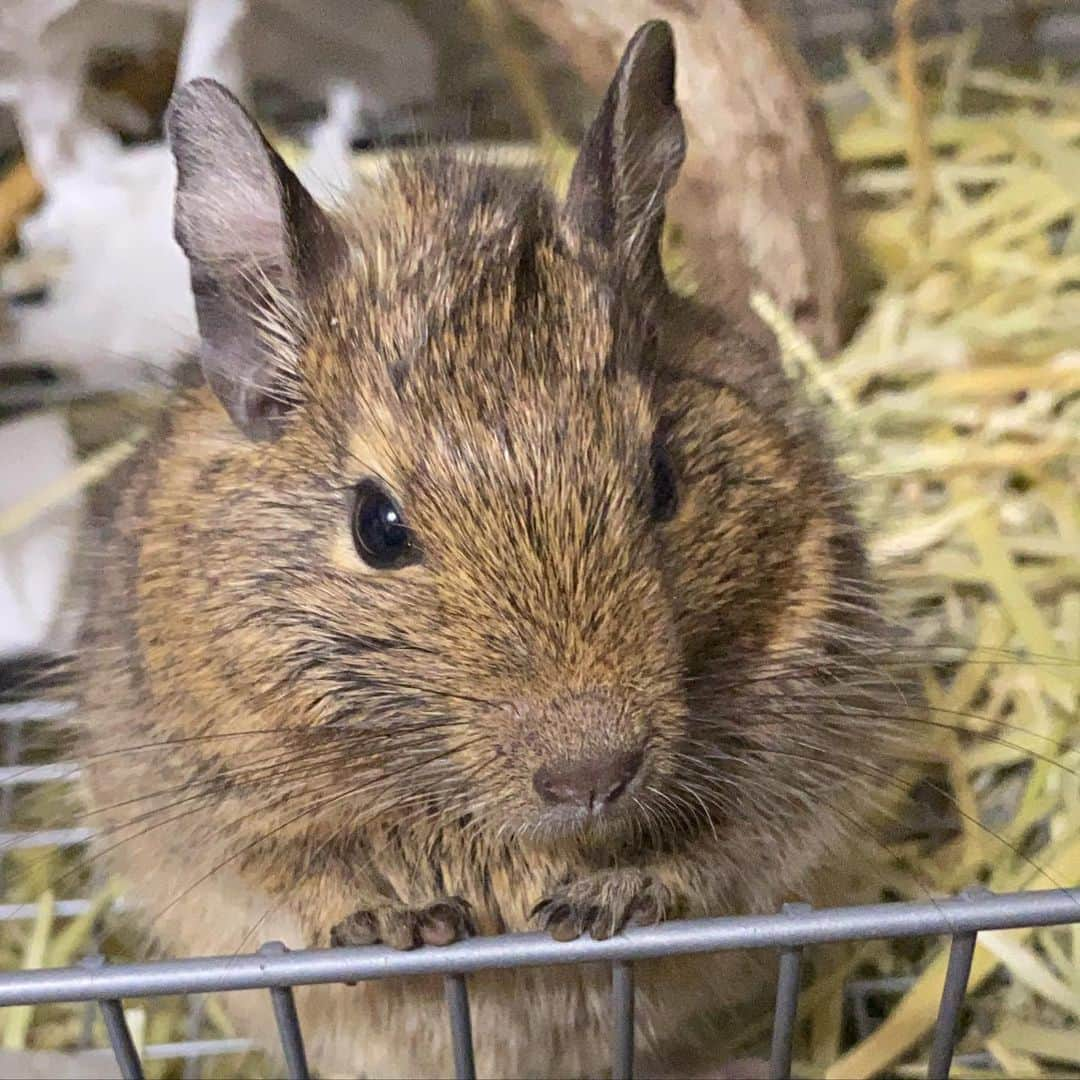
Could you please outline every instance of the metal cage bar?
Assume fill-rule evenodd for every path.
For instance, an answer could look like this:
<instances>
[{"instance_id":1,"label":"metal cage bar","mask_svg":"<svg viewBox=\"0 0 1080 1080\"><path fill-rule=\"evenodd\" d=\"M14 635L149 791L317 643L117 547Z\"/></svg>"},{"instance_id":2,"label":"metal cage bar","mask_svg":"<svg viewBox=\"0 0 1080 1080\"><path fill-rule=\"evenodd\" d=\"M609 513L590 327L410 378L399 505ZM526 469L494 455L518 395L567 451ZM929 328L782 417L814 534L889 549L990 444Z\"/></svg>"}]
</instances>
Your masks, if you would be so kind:
<instances>
[{"instance_id":1,"label":"metal cage bar","mask_svg":"<svg viewBox=\"0 0 1080 1080\"><path fill-rule=\"evenodd\" d=\"M310 1074L307 1062L302 1033L296 1008L292 988L288 986L270 988L273 1010L281 1042L283 1055L290 1080L310 1080ZM268 942L259 949L259 955L282 955L288 951L282 942Z\"/></svg>"},{"instance_id":2,"label":"metal cage bar","mask_svg":"<svg viewBox=\"0 0 1080 1080\"><path fill-rule=\"evenodd\" d=\"M290 1078L309 1076L292 990L293 986L421 975L443 975L453 1041L456 1076L467 1080L476 1076L466 973L486 969L606 961L611 965L612 1071L616 1078L632 1077L634 1046L634 960L738 949L779 948L781 953L769 1075L783 1078L790 1074L802 949L817 943L947 934L953 939L930 1057L929 1076L948 1077L978 931L1080 923L1080 888L999 895L979 893L938 901L882 904L822 910L803 904L786 904L781 914L679 921L629 930L610 939L561 942L539 933L471 939L448 946L402 952L382 947L290 951L278 942L263 947L257 954L110 966L96 956L77 968L0 973L0 1006L96 1000L102 1012L115 1056L124 1077L142 1077L141 1065L121 1007L123 998L251 989L270 990Z\"/></svg>"},{"instance_id":3,"label":"metal cage bar","mask_svg":"<svg viewBox=\"0 0 1080 1080\"><path fill-rule=\"evenodd\" d=\"M928 1080L945 1080L949 1074L958 1033L960 1014L964 1002L977 938L975 931L955 935L952 939L944 984L928 1062Z\"/></svg>"},{"instance_id":4,"label":"metal cage bar","mask_svg":"<svg viewBox=\"0 0 1080 1080\"><path fill-rule=\"evenodd\" d=\"M461 974L451 974L445 977L445 995L449 1011L455 1069L456 1080L475 1080L475 1071L470 1009L466 977Z\"/></svg>"},{"instance_id":5,"label":"metal cage bar","mask_svg":"<svg viewBox=\"0 0 1080 1080\"><path fill-rule=\"evenodd\" d=\"M948 966L929 1056L929 1076L947 1077L952 1063L977 934L984 930L1080 923L1080 888L997 896L973 891L954 899L815 910L804 904L785 905L780 914L681 921L630 930L606 941L586 939L562 943L537 933L472 939L446 947L401 952L376 946L359 949L290 951L278 942L263 947L256 955L107 966L96 957L73 969L0 973L0 1006L80 1001L103 1016L114 1055L125 1078L143 1075L121 1002L129 998L255 989L269 991L289 1077L306 1078L309 1072L293 991L294 986L420 975L443 977L457 1078L475 1077L467 974L473 971L538 965L601 962L610 966L611 1060L613 1077L632 1077L634 1061L634 961L735 949L775 949L780 952L770 1062L771 1077L790 1077L802 952L817 943L946 934L951 940ZM86 843L90 830L63 827L22 831L11 817L16 791L34 785L73 782L79 775L75 762L21 763L23 725L55 719L47 701L0 705L0 850ZM200 1021L191 1014L187 1041L146 1046L144 1060L179 1058L185 1062L185 1076L193 1076L196 1058L255 1049L248 1040L199 1039ZM0 904L0 921L34 919L38 904ZM82 914L90 905L84 898L62 898L55 902L54 915L59 918ZM121 900L112 910L126 910Z\"/></svg>"},{"instance_id":6,"label":"metal cage bar","mask_svg":"<svg viewBox=\"0 0 1080 1080\"><path fill-rule=\"evenodd\" d=\"M449 945L402 952L382 946L290 951L280 955L227 956L105 966L95 971L79 968L11 972L0 975L0 1006L208 992L368 980L389 977L464 974L484 969L637 960L739 949L790 948L830 942L957 934L999 929L1080 923L1080 887L981 897L877 904L785 914L724 917L678 921L631 929L606 940L579 939L563 943L539 932L475 938Z\"/></svg>"},{"instance_id":7,"label":"metal cage bar","mask_svg":"<svg viewBox=\"0 0 1080 1080\"><path fill-rule=\"evenodd\" d=\"M611 969L613 1026L612 1033L612 1080L632 1080L634 1065L635 996L634 973L632 964L626 961L614 961Z\"/></svg>"},{"instance_id":8,"label":"metal cage bar","mask_svg":"<svg viewBox=\"0 0 1080 1080\"><path fill-rule=\"evenodd\" d=\"M104 997L97 1000L114 1056L124 1080L143 1080L142 1064L128 1026L121 999L114 997ZM81 964L82 969L90 973L100 971L105 965L104 957L94 955L85 958Z\"/></svg>"},{"instance_id":9,"label":"metal cage bar","mask_svg":"<svg viewBox=\"0 0 1080 1080\"><path fill-rule=\"evenodd\" d=\"M121 1001L114 999L102 999L99 1003L113 1052L124 1080L143 1080L143 1072L140 1058L128 1026Z\"/></svg>"},{"instance_id":10,"label":"metal cage bar","mask_svg":"<svg viewBox=\"0 0 1080 1080\"><path fill-rule=\"evenodd\" d=\"M780 957L772 1033L769 1074L771 1080L786 1080L790 1077L801 970L802 948L797 946L783 950ZM782 912L787 915L799 915L813 910L809 904L784 904Z\"/></svg>"}]
</instances>

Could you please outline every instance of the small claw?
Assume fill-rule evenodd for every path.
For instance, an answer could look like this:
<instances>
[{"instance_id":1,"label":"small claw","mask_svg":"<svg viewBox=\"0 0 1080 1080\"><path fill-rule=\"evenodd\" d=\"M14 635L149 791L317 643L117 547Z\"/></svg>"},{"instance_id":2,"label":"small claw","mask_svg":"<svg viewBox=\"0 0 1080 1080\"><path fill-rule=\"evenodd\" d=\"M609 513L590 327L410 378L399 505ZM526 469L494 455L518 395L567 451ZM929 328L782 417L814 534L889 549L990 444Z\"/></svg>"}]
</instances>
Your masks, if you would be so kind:
<instances>
[{"instance_id":1,"label":"small claw","mask_svg":"<svg viewBox=\"0 0 1080 1080\"><path fill-rule=\"evenodd\" d=\"M563 920L569 915L570 909L568 904L557 901L550 897L536 906L537 917L543 929L548 929L555 923Z\"/></svg>"}]
</instances>

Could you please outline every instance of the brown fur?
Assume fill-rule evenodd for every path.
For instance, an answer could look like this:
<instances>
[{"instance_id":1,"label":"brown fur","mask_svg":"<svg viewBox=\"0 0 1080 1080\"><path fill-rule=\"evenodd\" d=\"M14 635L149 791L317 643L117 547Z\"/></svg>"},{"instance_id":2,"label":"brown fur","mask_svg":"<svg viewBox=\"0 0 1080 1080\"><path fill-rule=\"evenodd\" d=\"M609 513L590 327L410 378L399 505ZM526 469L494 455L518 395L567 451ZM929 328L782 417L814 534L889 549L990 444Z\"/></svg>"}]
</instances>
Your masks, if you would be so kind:
<instances>
[{"instance_id":1,"label":"brown fur","mask_svg":"<svg viewBox=\"0 0 1080 1080\"><path fill-rule=\"evenodd\" d=\"M558 931L611 933L629 921L773 910L843 854L871 800L866 777L890 752L877 715L894 692L872 659L883 643L855 530L827 450L771 355L656 281L637 294L612 253L585 236L532 177L431 153L400 162L358 209L336 217L350 257L303 305L271 316L304 319L290 373L294 409L278 439L247 440L204 384L180 391L123 479L103 533L84 645L85 746L92 803L106 828L101 844L144 905L150 928L171 954L227 953L276 936L295 947L328 945L331 931L358 910L390 941L415 909L462 896L483 934L534 928L533 907ZM609 1023L605 971L566 969L479 974L471 979L478 1066L484 1075L595 1075L606 1068ZM313 1061L326 1075L446 1075L452 1067L440 985L422 981L308 989L297 995ZM640 1045L659 1069L686 1029L750 994L752 962L723 955L640 966ZM622 812L591 822L551 816L530 784L538 766L643 746L645 766ZM349 540L350 495L359 479L376 476L397 496L424 554L416 565L383 573L363 564ZM661 525L648 519L650 451L658 430L672 453L680 498L675 518ZM272 1045L265 995L238 995L231 1006Z\"/></svg>"}]
</instances>

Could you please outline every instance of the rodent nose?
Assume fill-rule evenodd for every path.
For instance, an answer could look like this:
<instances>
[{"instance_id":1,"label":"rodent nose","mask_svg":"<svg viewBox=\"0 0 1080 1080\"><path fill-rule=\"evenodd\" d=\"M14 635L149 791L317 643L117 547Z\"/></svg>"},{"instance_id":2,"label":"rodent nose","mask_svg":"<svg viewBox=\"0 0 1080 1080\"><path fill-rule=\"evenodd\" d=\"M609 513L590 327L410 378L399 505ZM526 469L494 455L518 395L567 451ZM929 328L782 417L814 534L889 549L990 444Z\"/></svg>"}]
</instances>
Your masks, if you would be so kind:
<instances>
[{"instance_id":1,"label":"rodent nose","mask_svg":"<svg viewBox=\"0 0 1080 1080\"><path fill-rule=\"evenodd\" d=\"M557 767L542 766L534 773L533 786L543 801L550 804L577 804L590 808L599 808L614 802L624 793L640 768L643 758L643 753L639 750Z\"/></svg>"}]
</instances>

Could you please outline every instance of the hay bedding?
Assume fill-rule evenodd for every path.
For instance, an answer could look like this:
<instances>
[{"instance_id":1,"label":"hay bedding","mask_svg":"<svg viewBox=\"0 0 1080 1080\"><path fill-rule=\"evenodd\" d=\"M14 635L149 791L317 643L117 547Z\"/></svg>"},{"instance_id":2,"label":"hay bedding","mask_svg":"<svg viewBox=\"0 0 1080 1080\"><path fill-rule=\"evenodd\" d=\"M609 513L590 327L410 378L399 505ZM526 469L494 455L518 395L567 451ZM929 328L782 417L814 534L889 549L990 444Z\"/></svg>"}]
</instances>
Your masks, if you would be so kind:
<instances>
[{"instance_id":1,"label":"hay bedding","mask_svg":"<svg viewBox=\"0 0 1080 1080\"><path fill-rule=\"evenodd\" d=\"M849 49L846 76L822 88L866 274L865 314L851 342L836 356L820 357L762 294L754 307L777 334L792 373L827 411L841 437L893 610L913 630L933 717L915 742L911 778L924 819L895 836L881 862L882 897L910 899L953 893L977 881L998 892L1080 882L1080 754L1076 753L1080 618L1080 92L1050 64L1037 78L972 65L973 35L931 42L905 57L873 63ZM835 950L817 963L801 1004L803 1030L795 1072L805 1076L925 1075L925 1052L947 959L944 945L933 943L870 943ZM1080 927L981 934L973 966L966 1026L953 1076L1080 1076ZM53 889L69 896L94 884L71 851L9 853L5 860L4 901L38 901L36 921L0 927L0 961L6 969L70 963L95 940L115 955L132 946L119 915L101 921L119 886L97 882L93 910L77 919L56 918ZM86 1012L79 1007L8 1010L0 1029L3 1050L64 1048L82 1044ZM207 1002L195 1027L180 1002L129 1003L136 1038L151 1045L202 1033L232 1035L218 1007ZM47 789L15 808L21 828L64 820L60 792ZM130 446L130 434L81 464L76 486L112 467ZM860 1003L884 1018L853 1026L845 1011L844 985L880 988ZM47 492L0 517L0 531L11 530L58 494ZM204 1075L256 1073L256 1058L208 1060ZM150 1061L148 1076L181 1075L175 1061Z\"/></svg>"},{"instance_id":2,"label":"hay bedding","mask_svg":"<svg viewBox=\"0 0 1080 1080\"><path fill-rule=\"evenodd\" d=\"M971 35L923 50L937 78L920 82L926 123L912 123L910 98L891 63L872 65L850 52L848 78L824 88L836 147L848 169L847 192L857 211L860 247L881 283L852 342L836 357L823 360L788 331L763 297L758 309L775 324L790 361L848 438L848 468L861 482L873 553L896 611L925 650L923 677L933 713L918 747L923 769L953 793L955 833L942 843L897 844L889 876L890 896L909 898L957 892L976 881L997 892L1075 883L1080 877L1080 777L1077 773L1077 661L1080 657L1080 456L1080 91L1049 69L1038 79L973 68ZM971 1020L960 1051L989 1051L992 1075L1075 1075L1080 1068L1080 930L1065 929L980 934L969 988ZM803 1008L810 1024L800 1073L838 1077L872 1074L916 1051L898 1075L926 1075L918 1053L934 1020L947 957L940 944L911 956L908 946L861 945L808 989ZM834 990L846 977L867 974L916 976L877 1030L845 1049Z\"/></svg>"}]
</instances>

